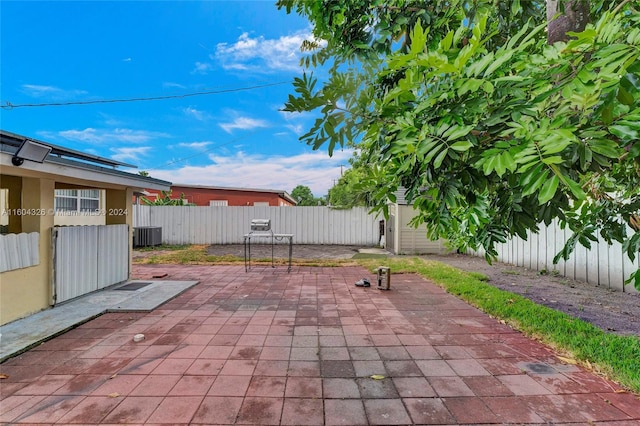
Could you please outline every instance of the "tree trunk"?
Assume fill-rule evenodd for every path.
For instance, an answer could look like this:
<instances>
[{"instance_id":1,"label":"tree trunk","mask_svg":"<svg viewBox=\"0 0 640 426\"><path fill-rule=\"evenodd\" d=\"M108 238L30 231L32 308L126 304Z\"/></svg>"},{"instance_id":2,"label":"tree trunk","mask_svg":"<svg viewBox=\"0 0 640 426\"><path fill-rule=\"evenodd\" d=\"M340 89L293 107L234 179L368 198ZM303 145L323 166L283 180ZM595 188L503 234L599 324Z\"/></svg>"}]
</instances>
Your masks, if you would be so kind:
<instances>
[{"instance_id":1,"label":"tree trunk","mask_svg":"<svg viewBox=\"0 0 640 426\"><path fill-rule=\"evenodd\" d=\"M584 30L589 20L589 15L590 9L588 0L547 0L548 44L552 44L557 41L567 41L570 37L565 33L570 32L580 32ZM564 11L559 10L559 4L561 1L564 5ZM558 17L554 17L559 13Z\"/></svg>"}]
</instances>

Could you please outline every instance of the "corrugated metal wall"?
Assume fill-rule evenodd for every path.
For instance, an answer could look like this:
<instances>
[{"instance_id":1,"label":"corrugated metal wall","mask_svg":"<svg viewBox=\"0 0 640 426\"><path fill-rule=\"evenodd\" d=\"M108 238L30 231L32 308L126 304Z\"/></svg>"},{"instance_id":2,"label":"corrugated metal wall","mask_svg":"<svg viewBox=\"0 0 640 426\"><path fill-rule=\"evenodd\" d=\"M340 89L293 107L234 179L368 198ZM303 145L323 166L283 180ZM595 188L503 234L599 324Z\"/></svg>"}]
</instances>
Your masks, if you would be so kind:
<instances>
[{"instance_id":1,"label":"corrugated metal wall","mask_svg":"<svg viewBox=\"0 0 640 426\"><path fill-rule=\"evenodd\" d=\"M249 232L251 219L270 219L272 229L275 233L294 234L294 244L315 244L360 245L368 246L379 244L379 221L383 217L375 215L370 215L368 209L363 207L344 210L331 209L323 206L315 207L277 207L257 206L235 207L213 206L208 207L186 206L139 206L134 206L134 226L156 226L162 228L162 240L164 244L243 244L243 235Z\"/></svg>"},{"instance_id":2,"label":"corrugated metal wall","mask_svg":"<svg viewBox=\"0 0 640 426\"><path fill-rule=\"evenodd\" d=\"M127 280L129 276L129 229L128 225L109 225L105 226L98 226L98 233L97 280L97 285L99 289Z\"/></svg>"},{"instance_id":3,"label":"corrugated metal wall","mask_svg":"<svg viewBox=\"0 0 640 426\"><path fill-rule=\"evenodd\" d=\"M91 292L126 280L129 273L129 225L101 225L99 226L80 226L58 227L53 228L54 270L55 303L60 303Z\"/></svg>"},{"instance_id":4,"label":"corrugated metal wall","mask_svg":"<svg viewBox=\"0 0 640 426\"><path fill-rule=\"evenodd\" d=\"M593 242L590 251L578 244L568 261L561 261L554 266L553 261L555 254L559 252L572 234L569 229L561 229L556 220L548 226L541 226L538 234L529 233L527 241L517 237L496 246L499 261L536 270L556 271L560 275L617 290L636 293L635 288L631 285L624 286L624 282L632 272L640 268L640 259L636 258L635 262L631 262L619 243L615 242L610 246L599 237L598 243ZM469 251L470 255L484 256L484 251Z\"/></svg>"},{"instance_id":5,"label":"corrugated metal wall","mask_svg":"<svg viewBox=\"0 0 640 426\"><path fill-rule=\"evenodd\" d=\"M39 263L39 232L25 233L0 235L0 272L8 271L38 265Z\"/></svg>"}]
</instances>

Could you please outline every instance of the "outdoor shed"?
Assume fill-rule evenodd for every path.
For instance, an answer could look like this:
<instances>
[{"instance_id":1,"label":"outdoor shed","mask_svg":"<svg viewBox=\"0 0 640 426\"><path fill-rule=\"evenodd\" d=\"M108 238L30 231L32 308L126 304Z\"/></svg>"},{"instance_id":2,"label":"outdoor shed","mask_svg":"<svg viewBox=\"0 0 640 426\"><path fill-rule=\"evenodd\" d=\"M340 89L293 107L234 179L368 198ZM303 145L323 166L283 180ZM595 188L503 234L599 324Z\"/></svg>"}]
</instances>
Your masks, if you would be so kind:
<instances>
[{"instance_id":1,"label":"outdoor shed","mask_svg":"<svg viewBox=\"0 0 640 426\"><path fill-rule=\"evenodd\" d=\"M136 167L127 164L69 149L16 134L0 129L0 325L10 322L48 308L58 303L129 279L131 266L132 226L132 197L134 192L149 188L168 190L171 183L122 171L117 167ZM85 225L87 215L101 225ZM82 191L90 191L85 199L78 195ZM61 224L86 226L56 226Z\"/></svg>"},{"instance_id":2,"label":"outdoor shed","mask_svg":"<svg viewBox=\"0 0 640 426\"><path fill-rule=\"evenodd\" d=\"M389 218L386 223L385 230L385 246L387 250L395 254L445 254L452 251L446 246L446 241L442 239L434 241L428 238L425 225L417 228L410 226L409 223L416 214L414 207L407 204L404 188L395 193L397 202L389 204Z\"/></svg>"}]
</instances>

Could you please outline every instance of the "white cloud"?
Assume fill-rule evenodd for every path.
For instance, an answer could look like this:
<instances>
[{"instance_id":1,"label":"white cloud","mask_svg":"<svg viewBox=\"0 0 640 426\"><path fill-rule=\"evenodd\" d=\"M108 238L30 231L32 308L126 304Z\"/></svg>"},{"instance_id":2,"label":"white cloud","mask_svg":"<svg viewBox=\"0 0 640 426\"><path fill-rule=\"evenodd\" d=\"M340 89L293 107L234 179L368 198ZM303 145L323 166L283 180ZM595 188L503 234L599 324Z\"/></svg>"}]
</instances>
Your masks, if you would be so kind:
<instances>
[{"instance_id":1,"label":"white cloud","mask_svg":"<svg viewBox=\"0 0 640 426\"><path fill-rule=\"evenodd\" d=\"M66 100L75 99L80 96L86 95L88 92L81 90L71 89L73 90L64 89L53 86L36 85L28 84L23 84L21 87L23 93L34 98L45 98L55 100Z\"/></svg>"},{"instance_id":2,"label":"white cloud","mask_svg":"<svg viewBox=\"0 0 640 426\"><path fill-rule=\"evenodd\" d=\"M302 134L306 133L311 126L309 123L309 121L312 117L310 113L306 113L293 112L285 111L280 108L276 108L281 117L288 123L283 126L297 136L301 136Z\"/></svg>"},{"instance_id":3,"label":"white cloud","mask_svg":"<svg viewBox=\"0 0 640 426\"><path fill-rule=\"evenodd\" d=\"M236 43L221 43L217 45L215 55L211 55L212 59L219 61L224 69L249 70L254 72L301 71L300 60L302 55L300 48L303 41L312 38L311 32L304 30L291 35L283 36L277 39L267 39L262 36L252 38L250 34L246 32L240 35Z\"/></svg>"},{"instance_id":4,"label":"white cloud","mask_svg":"<svg viewBox=\"0 0 640 426\"><path fill-rule=\"evenodd\" d=\"M205 148L211 144L213 142L204 141L202 142L181 143L178 144L178 146L184 148L188 148L200 150Z\"/></svg>"},{"instance_id":5,"label":"white cloud","mask_svg":"<svg viewBox=\"0 0 640 426\"><path fill-rule=\"evenodd\" d=\"M253 155L242 152L238 152L230 156L214 155L209 156L212 164L204 166L187 166L172 170L150 170L150 174L154 177L176 183L196 184L201 185L271 189L285 190L289 192L298 185L308 186L316 196L322 196L327 194L329 189L340 176L341 165L346 165L353 152L352 150L335 151L333 157L329 157L326 151L317 151L290 156L271 156Z\"/></svg>"},{"instance_id":6,"label":"white cloud","mask_svg":"<svg viewBox=\"0 0 640 426\"><path fill-rule=\"evenodd\" d=\"M189 107L184 107L186 108L182 108L183 113L188 116L192 117L199 121L204 121L209 118L209 116L206 112L195 109L197 108Z\"/></svg>"},{"instance_id":7,"label":"white cloud","mask_svg":"<svg viewBox=\"0 0 640 426\"><path fill-rule=\"evenodd\" d=\"M103 129L87 128L83 130L69 130L58 132L58 136L62 137L69 140L79 141L93 144L122 142L129 143L144 143L159 138L168 137L165 133L141 130L135 130L122 128L110 129Z\"/></svg>"},{"instance_id":8,"label":"white cloud","mask_svg":"<svg viewBox=\"0 0 640 426\"><path fill-rule=\"evenodd\" d=\"M260 119L255 119L248 117L236 117L232 122L222 123L221 122L220 127L228 133L232 133L233 130L238 129L246 129L265 128L270 126L268 122L264 120Z\"/></svg>"},{"instance_id":9,"label":"white cloud","mask_svg":"<svg viewBox=\"0 0 640 426\"><path fill-rule=\"evenodd\" d=\"M136 162L140 160L140 157L146 155L152 148L148 146L143 147L129 147L111 148L112 151L116 153L111 156L115 161L132 161Z\"/></svg>"},{"instance_id":10,"label":"white cloud","mask_svg":"<svg viewBox=\"0 0 640 426\"><path fill-rule=\"evenodd\" d=\"M287 124L289 125L285 125L285 128L289 129L290 131L299 136L303 134L305 131L305 129L303 125L301 124Z\"/></svg>"},{"instance_id":11,"label":"white cloud","mask_svg":"<svg viewBox=\"0 0 640 426\"><path fill-rule=\"evenodd\" d=\"M174 88L185 89L188 87L186 86L178 83L170 82L165 82L162 84L163 88Z\"/></svg>"},{"instance_id":12,"label":"white cloud","mask_svg":"<svg viewBox=\"0 0 640 426\"><path fill-rule=\"evenodd\" d=\"M200 74L204 75L206 74L213 68L211 64L207 63L197 62L196 61L194 70L192 70L191 74Z\"/></svg>"}]
</instances>

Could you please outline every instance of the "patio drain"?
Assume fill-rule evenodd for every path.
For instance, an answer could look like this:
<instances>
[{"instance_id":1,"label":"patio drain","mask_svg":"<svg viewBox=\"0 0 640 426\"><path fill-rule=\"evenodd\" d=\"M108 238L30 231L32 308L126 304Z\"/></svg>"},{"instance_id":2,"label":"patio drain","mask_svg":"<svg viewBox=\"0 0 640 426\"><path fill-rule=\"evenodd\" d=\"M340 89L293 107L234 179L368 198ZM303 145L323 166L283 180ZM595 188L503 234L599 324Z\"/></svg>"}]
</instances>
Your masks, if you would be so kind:
<instances>
[{"instance_id":1,"label":"patio drain","mask_svg":"<svg viewBox=\"0 0 640 426\"><path fill-rule=\"evenodd\" d=\"M114 289L114 290L123 291L135 291L139 289L143 288L153 283L151 282L135 282L127 284Z\"/></svg>"}]
</instances>

